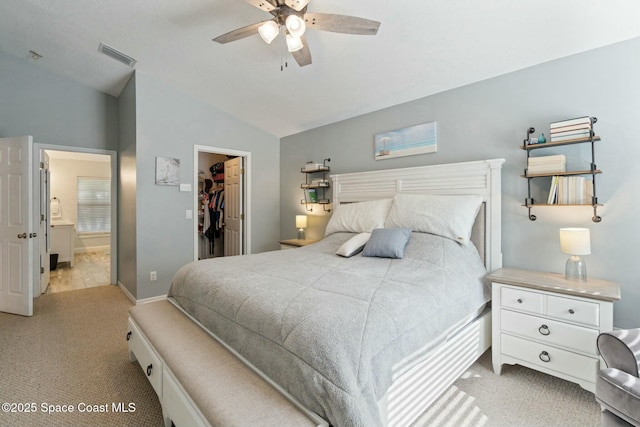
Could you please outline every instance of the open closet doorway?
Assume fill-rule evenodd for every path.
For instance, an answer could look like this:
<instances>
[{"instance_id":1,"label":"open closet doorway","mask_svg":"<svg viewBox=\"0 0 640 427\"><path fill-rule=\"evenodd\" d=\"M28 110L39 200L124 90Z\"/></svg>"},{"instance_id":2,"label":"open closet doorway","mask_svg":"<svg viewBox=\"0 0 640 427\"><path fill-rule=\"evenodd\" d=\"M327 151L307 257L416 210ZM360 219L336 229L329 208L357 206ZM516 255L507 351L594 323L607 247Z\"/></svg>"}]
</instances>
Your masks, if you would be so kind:
<instances>
[{"instance_id":1,"label":"open closet doorway","mask_svg":"<svg viewBox=\"0 0 640 427\"><path fill-rule=\"evenodd\" d=\"M112 151L41 145L38 150L40 157L40 177L39 181L41 232L40 258L41 262L40 293L54 293L116 283L117 276L116 267L115 240L117 219L116 214L116 153Z\"/></svg>"},{"instance_id":2,"label":"open closet doorway","mask_svg":"<svg viewBox=\"0 0 640 427\"><path fill-rule=\"evenodd\" d=\"M194 241L194 260L199 260L224 256L242 255L250 253L250 229L247 214L250 210L250 153L241 151L204 146L194 146L194 186L195 202Z\"/></svg>"}]
</instances>

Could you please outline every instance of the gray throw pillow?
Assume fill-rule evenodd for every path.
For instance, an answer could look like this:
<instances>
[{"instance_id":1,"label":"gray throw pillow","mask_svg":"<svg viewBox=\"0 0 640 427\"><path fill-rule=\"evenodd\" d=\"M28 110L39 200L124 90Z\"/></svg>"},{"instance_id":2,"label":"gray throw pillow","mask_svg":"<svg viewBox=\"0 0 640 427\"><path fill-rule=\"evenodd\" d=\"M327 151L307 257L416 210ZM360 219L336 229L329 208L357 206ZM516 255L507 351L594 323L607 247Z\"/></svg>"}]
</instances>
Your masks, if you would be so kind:
<instances>
[{"instance_id":1,"label":"gray throw pillow","mask_svg":"<svg viewBox=\"0 0 640 427\"><path fill-rule=\"evenodd\" d=\"M404 250L413 231L409 228L379 228L372 231L371 236L364 248L361 256L370 257L394 258L401 259L404 255Z\"/></svg>"}]
</instances>

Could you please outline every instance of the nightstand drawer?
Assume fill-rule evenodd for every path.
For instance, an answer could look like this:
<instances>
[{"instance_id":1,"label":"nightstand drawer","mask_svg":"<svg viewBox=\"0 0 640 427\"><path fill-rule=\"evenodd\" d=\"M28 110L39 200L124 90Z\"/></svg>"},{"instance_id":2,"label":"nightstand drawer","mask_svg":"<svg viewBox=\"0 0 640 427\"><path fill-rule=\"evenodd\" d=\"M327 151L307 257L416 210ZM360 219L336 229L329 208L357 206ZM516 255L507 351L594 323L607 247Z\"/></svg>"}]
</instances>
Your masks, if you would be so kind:
<instances>
[{"instance_id":1,"label":"nightstand drawer","mask_svg":"<svg viewBox=\"0 0 640 427\"><path fill-rule=\"evenodd\" d=\"M502 287L501 292L501 304L503 307L507 307L522 311L539 314L543 314L543 306L544 296L543 294L526 291L518 289Z\"/></svg>"},{"instance_id":2,"label":"nightstand drawer","mask_svg":"<svg viewBox=\"0 0 640 427\"><path fill-rule=\"evenodd\" d=\"M599 305L595 303L557 296L547 296L547 315L559 319L592 326L599 326Z\"/></svg>"},{"instance_id":3,"label":"nightstand drawer","mask_svg":"<svg viewBox=\"0 0 640 427\"><path fill-rule=\"evenodd\" d=\"M599 363L598 359L559 349L550 345L541 344L523 339L504 334L501 334L501 349L502 353L540 367L563 373L584 380L591 382L595 382Z\"/></svg>"},{"instance_id":4,"label":"nightstand drawer","mask_svg":"<svg viewBox=\"0 0 640 427\"><path fill-rule=\"evenodd\" d=\"M514 312L509 310L502 310L501 315L501 330L507 332L527 338L554 345L567 349L589 354L594 356L598 355L597 351L596 340L599 333L598 330L568 324L544 318L521 313Z\"/></svg>"}]
</instances>

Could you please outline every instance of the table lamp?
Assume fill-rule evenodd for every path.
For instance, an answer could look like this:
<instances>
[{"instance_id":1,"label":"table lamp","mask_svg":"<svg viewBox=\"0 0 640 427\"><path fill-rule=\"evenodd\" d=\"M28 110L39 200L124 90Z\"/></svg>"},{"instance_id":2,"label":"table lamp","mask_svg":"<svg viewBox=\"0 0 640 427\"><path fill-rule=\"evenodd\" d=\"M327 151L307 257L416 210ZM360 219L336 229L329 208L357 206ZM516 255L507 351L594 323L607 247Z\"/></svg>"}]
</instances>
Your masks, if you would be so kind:
<instances>
[{"instance_id":1,"label":"table lamp","mask_svg":"<svg viewBox=\"0 0 640 427\"><path fill-rule=\"evenodd\" d=\"M561 251L572 256L567 260L565 268L565 278L586 281L587 279L586 264L578 255L588 255L591 253L590 242L590 231L586 228L561 228L559 232Z\"/></svg>"},{"instance_id":2,"label":"table lamp","mask_svg":"<svg viewBox=\"0 0 640 427\"><path fill-rule=\"evenodd\" d=\"M307 226L307 216L305 215L296 215L296 228L298 228L298 240L305 240L305 232L304 230Z\"/></svg>"}]
</instances>

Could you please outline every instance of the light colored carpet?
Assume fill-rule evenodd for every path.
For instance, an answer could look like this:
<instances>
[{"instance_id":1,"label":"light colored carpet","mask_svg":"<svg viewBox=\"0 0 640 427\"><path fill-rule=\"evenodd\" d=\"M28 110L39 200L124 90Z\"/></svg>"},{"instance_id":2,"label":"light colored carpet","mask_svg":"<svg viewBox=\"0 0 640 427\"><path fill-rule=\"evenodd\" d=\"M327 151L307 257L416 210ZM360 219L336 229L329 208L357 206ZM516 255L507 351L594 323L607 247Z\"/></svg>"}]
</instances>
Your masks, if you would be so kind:
<instances>
[{"instance_id":1,"label":"light colored carpet","mask_svg":"<svg viewBox=\"0 0 640 427\"><path fill-rule=\"evenodd\" d=\"M43 295L36 300L35 316L28 318L0 313L0 402L35 403L36 413L0 413L0 426L162 426L161 408L154 392L137 363L129 362L125 337L127 330L127 309L132 305L116 286L100 286L95 288ZM522 367L505 365L501 376L493 375L490 351L485 354L416 421L415 427L448 426L599 426L600 410L592 394L571 383ZM74 406L74 413L48 413L42 411L42 404ZM77 412L81 403L92 405L106 405L110 412L96 413ZM113 412L112 403L135 404L135 412Z\"/></svg>"},{"instance_id":2,"label":"light colored carpet","mask_svg":"<svg viewBox=\"0 0 640 427\"><path fill-rule=\"evenodd\" d=\"M502 427L511 426L534 427L583 427L600 426L601 412L593 394L573 383L516 365L503 365L501 376L493 374L490 348L414 423L416 427L436 427L491 426Z\"/></svg>"},{"instance_id":3,"label":"light colored carpet","mask_svg":"<svg viewBox=\"0 0 640 427\"><path fill-rule=\"evenodd\" d=\"M127 310L132 304L117 287L107 285L81 290L41 295L35 302L34 316L30 318L0 313L0 403L36 404L36 413L12 413L0 412L0 426L162 426L161 405L137 363L130 363L125 338L127 330ZM41 411L43 405L74 405L74 413L48 413ZM78 412L80 404L105 405L110 412L99 413ZM113 412L112 403L135 404L135 412Z\"/></svg>"}]
</instances>

